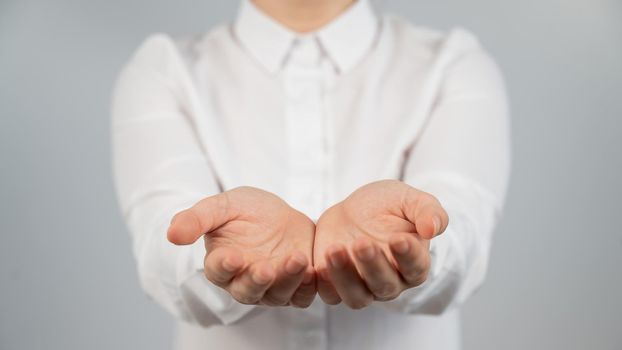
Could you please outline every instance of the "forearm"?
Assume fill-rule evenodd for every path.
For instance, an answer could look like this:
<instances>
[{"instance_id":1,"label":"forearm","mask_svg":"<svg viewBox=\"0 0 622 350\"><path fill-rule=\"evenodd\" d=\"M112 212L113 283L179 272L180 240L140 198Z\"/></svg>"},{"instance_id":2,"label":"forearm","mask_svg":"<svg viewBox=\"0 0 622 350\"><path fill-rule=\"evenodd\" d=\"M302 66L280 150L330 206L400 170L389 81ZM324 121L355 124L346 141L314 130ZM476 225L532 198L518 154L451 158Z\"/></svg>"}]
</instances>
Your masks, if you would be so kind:
<instances>
[{"instance_id":1,"label":"forearm","mask_svg":"<svg viewBox=\"0 0 622 350\"><path fill-rule=\"evenodd\" d=\"M232 298L218 287L208 282L203 274L203 259L206 253L202 241L187 247L177 247L166 240L167 228L174 214L193 205L198 200L217 193L221 190L192 123L187 114L179 107L178 100L185 97L184 85L175 79L176 75L168 76L172 70L180 65L171 51L172 45L165 43L162 38L147 40L120 74L115 89L112 106L112 155L114 178L120 207L131 236L141 284L145 292L176 317L207 326L214 323L230 323L238 320L251 308L234 302Z\"/></svg>"},{"instance_id":2,"label":"forearm","mask_svg":"<svg viewBox=\"0 0 622 350\"><path fill-rule=\"evenodd\" d=\"M208 281L205 277L203 263L206 252L202 239L189 246L175 246L166 239L166 233L170 220L175 213L192 205L198 198L202 198L205 194L183 195L184 191L180 189L175 193L168 195L154 193L147 199L138 203L126 213L126 219L132 238L138 273L142 288L154 300L174 316L185 321L207 326L214 324L230 324L241 320L254 307L237 303L226 291Z\"/></svg>"},{"instance_id":3,"label":"forearm","mask_svg":"<svg viewBox=\"0 0 622 350\"><path fill-rule=\"evenodd\" d=\"M449 215L449 226L445 232L431 241L432 266L426 282L418 287L407 291L394 302L385 306L409 312L437 313L465 301L483 281L486 272L493 231L501 215L508 185L510 168L510 124L508 106L504 83L499 69L487 53L478 47L474 47L452 66L444 84L437 103L424 130L412 149L404 169L404 182L437 197Z\"/></svg>"}]
</instances>

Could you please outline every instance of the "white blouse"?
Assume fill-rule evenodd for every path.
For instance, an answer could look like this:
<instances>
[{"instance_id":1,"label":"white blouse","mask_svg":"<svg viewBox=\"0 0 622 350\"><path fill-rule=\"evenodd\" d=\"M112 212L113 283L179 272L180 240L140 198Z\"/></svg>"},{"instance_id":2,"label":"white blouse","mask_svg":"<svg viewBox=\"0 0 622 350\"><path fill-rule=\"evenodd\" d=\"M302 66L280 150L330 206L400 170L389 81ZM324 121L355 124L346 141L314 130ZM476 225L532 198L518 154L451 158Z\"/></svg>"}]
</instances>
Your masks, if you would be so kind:
<instances>
[{"instance_id":1,"label":"white blouse","mask_svg":"<svg viewBox=\"0 0 622 350\"><path fill-rule=\"evenodd\" d=\"M113 97L112 120L113 164L119 202L130 232L142 287L153 299L178 319L177 345L179 349L207 349L218 346L228 349L460 349L459 305L484 281L493 230L502 210L510 169L509 115L503 79L495 62L468 30L457 28L444 32L415 26L393 16L376 16L367 0L357 1L339 17L316 32L300 36L284 28L245 0L235 21L195 37L174 39L164 34L153 35L142 44L120 74ZM275 193L314 220L326 209L362 185L383 178L398 179L436 196L450 215L450 223L445 233L431 241L432 268L427 281L390 302L376 302L366 309L354 311L344 306L326 306L318 296L309 309L241 305L205 278L202 271L205 252L202 240L191 246L177 247L166 241L166 230L172 216L203 198L240 185L254 186Z\"/></svg>"}]
</instances>

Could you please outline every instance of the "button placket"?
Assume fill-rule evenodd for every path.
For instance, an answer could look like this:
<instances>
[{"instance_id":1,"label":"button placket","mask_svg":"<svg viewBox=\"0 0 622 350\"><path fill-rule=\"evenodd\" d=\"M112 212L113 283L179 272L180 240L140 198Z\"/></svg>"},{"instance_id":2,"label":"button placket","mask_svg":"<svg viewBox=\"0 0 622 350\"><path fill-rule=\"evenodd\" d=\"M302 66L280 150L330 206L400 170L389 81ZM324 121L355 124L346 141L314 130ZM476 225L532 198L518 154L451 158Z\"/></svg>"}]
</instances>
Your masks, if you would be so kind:
<instances>
[{"instance_id":1,"label":"button placket","mask_svg":"<svg viewBox=\"0 0 622 350\"><path fill-rule=\"evenodd\" d=\"M298 209L315 216L319 215L323 187L323 160L322 156L323 144L323 124L322 71L319 62L319 47L313 47L316 43L310 39L305 42L298 42L294 47L290 59L285 69L284 80L284 86L286 97L286 106L285 111L288 128L288 138L289 166L288 187L293 205L299 205Z\"/></svg>"}]
</instances>

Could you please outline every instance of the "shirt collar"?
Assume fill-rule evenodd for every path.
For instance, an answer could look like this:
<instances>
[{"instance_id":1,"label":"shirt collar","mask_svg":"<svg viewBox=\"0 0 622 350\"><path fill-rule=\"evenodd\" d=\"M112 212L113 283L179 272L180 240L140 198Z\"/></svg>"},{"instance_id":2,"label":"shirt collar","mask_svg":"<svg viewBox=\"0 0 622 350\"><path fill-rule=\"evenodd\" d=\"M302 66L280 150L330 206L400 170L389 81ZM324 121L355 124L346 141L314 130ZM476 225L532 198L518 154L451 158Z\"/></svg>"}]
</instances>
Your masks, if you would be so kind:
<instances>
[{"instance_id":1,"label":"shirt collar","mask_svg":"<svg viewBox=\"0 0 622 350\"><path fill-rule=\"evenodd\" d=\"M361 61L373 44L378 30L378 20L368 0L358 0L348 8L348 9L322 28L311 34L316 36L325 51L339 72L344 72L352 68ZM234 26L234 32L240 42L256 60L272 73L277 72L282 66L286 59L294 41L302 35L288 29L263 12L253 4L251 0L242 0Z\"/></svg>"}]
</instances>

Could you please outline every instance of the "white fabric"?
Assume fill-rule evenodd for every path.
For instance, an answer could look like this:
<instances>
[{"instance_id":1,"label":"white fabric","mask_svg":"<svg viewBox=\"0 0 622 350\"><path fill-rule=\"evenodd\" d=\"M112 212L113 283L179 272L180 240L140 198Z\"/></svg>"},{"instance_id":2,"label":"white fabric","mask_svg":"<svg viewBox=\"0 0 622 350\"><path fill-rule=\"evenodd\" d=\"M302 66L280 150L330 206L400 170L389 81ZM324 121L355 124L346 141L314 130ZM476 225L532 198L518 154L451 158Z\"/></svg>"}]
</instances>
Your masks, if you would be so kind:
<instances>
[{"instance_id":1,"label":"white fabric","mask_svg":"<svg viewBox=\"0 0 622 350\"><path fill-rule=\"evenodd\" d=\"M177 349L208 349L210 345L233 349L420 349L451 350L460 348L459 306L481 283L485 275L493 229L501 214L510 168L509 118L503 79L495 63L470 32L458 27L445 32L414 26L394 16L377 17L366 0L358 1L319 32L301 35L288 31L245 0L235 22L194 38L173 38L159 33L146 39L120 74L113 97L112 124L113 162L119 203L131 234L142 287L153 299L178 318ZM205 253L202 240L189 247L177 247L166 241L166 229L173 214L205 197L240 185L255 186L275 193L315 220L324 210L364 184L383 178L399 179L437 196L448 212L451 221L446 232L431 242L432 270L426 283L403 293L398 299L357 311L324 305L318 297L309 309L255 307L238 304L228 294L205 279L201 270Z\"/></svg>"}]
</instances>

